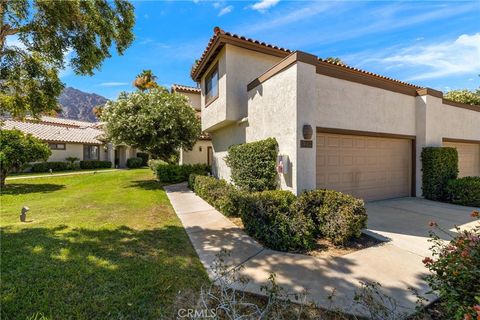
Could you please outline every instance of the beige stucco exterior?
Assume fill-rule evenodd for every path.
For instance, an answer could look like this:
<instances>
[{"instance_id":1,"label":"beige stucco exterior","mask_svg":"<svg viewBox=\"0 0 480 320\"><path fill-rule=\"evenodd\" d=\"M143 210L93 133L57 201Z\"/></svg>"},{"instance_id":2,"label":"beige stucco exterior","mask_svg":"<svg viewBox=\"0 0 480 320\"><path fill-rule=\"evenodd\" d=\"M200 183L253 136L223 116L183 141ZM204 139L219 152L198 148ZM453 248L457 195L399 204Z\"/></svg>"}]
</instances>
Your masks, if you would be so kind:
<instances>
[{"instance_id":1,"label":"beige stucco exterior","mask_svg":"<svg viewBox=\"0 0 480 320\"><path fill-rule=\"evenodd\" d=\"M84 144L72 143L65 143L65 150L51 150L52 152L51 156L49 157L47 161L66 161L65 159L68 157L75 157L81 160L84 160ZM108 153L108 149L106 145L99 145L99 160L110 161Z\"/></svg>"},{"instance_id":2,"label":"beige stucco exterior","mask_svg":"<svg viewBox=\"0 0 480 320\"><path fill-rule=\"evenodd\" d=\"M269 75L247 90L247 85L271 68L274 69L280 58L241 48L226 44L209 66L219 65L219 97L206 107L202 92L202 129L211 133L214 152L213 172L217 177L229 180L230 171L224 159L231 145L274 137L278 140L280 154L288 155L290 167L289 173L280 176L280 186L297 194L316 187L316 134L312 136L313 148L300 148L303 126L308 124L314 128L362 132L366 134L392 136L410 140L413 147L408 153L414 157L411 167L413 184L412 193L421 196L421 150L427 146L441 146L444 138L480 141L480 112L444 103L438 92L431 91L421 92L409 87L407 94L400 89L389 89L388 84L374 85L322 74L314 63L297 61ZM204 93L205 74L200 87Z\"/></svg>"},{"instance_id":3,"label":"beige stucco exterior","mask_svg":"<svg viewBox=\"0 0 480 320\"><path fill-rule=\"evenodd\" d=\"M208 164L208 152L209 152L208 148L213 146L210 140L198 140L190 151L181 150L179 160L179 164Z\"/></svg>"}]
</instances>

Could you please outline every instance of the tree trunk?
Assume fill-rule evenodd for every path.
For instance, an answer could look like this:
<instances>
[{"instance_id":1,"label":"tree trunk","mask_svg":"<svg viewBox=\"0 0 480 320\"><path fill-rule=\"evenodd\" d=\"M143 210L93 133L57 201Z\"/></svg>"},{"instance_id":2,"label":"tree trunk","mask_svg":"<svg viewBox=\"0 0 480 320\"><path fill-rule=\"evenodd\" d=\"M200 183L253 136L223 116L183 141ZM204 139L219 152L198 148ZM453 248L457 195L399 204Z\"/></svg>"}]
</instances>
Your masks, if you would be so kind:
<instances>
[{"instance_id":1,"label":"tree trunk","mask_svg":"<svg viewBox=\"0 0 480 320\"><path fill-rule=\"evenodd\" d=\"M5 185L5 180L7 175L7 171L2 169L1 171L0 169L0 188L3 188Z\"/></svg>"}]
</instances>

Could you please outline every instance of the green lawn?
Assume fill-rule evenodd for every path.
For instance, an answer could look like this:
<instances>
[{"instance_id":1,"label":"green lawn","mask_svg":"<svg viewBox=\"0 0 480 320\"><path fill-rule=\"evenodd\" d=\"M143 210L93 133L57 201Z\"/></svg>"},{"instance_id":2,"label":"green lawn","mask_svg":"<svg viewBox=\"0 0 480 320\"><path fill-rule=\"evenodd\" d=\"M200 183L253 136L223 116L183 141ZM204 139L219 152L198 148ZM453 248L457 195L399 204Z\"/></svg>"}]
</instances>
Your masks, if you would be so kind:
<instances>
[{"instance_id":1,"label":"green lawn","mask_svg":"<svg viewBox=\"0 0 480 320\"><path fill-rule=\"evenodd\" d=\"M7 181L7 187L2 190L0 218L1 244L1 319L24 319L38 313L52 319L148 319L169 318L173 316L172 305L177 293L197 289L207 281L207 276L165 194L149 169L138 169L92 174ZM19 221L20 209L25 205L30 208L26 224Z\"/></svg>"}]
</instances>

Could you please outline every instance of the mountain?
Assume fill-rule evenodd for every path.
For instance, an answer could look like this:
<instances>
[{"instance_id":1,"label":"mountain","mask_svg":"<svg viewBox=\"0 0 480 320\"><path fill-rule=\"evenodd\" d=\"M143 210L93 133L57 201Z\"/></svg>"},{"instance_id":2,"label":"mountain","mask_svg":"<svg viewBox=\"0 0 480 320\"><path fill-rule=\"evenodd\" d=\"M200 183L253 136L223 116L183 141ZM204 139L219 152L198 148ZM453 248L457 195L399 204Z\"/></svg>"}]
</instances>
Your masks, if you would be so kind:
<instances>
[{"instance_id":1,"label":"mountain","mask_svg":"<svg viewBox=\"0 0 480 320\"><path fill-rule=\"evenodd\" d=\"M99 106L104 105L108 101L106 98L94 93L87 93L71 87L66 87L63 91L59 97L58 100L62 108L62 112L60 116L70 119L77 120L89 121L93 122L98 120L93 112L93 108Z\"/></svg>"}]
</instances>

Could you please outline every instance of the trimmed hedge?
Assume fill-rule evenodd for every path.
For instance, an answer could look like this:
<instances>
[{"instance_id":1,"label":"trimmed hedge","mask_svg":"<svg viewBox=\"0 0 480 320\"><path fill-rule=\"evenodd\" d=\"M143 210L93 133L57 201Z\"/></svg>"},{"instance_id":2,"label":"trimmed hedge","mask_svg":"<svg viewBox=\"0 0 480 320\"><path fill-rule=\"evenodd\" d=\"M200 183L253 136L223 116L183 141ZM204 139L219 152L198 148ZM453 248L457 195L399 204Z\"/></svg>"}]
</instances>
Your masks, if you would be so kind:
<instances>
[{"instance_id":1,"label":"trimmed hedge","mask_svg":"<svg viewBox=\"0 0 480 320\"><path fill-rule=\"evenodd\" d=\"M142 159L142 163L141 166L148 166L149 159L149 155L148 153L138 152L136 155L137 158L141 158Z\"/></svg>"},{"instance_id":2,"label":"trimmed hedge","mask_svg":"<svg viewBox=\"0 0 480 320\"><path fill-rule=\"evenodd\" d=\"M231 169L231 178L233 183L241 189L251 192L269 190L273 190L277 188L277 182L276 161L278 145L274 137L259 141L231 146L228 151L228 155L225 159L227 164Z\"/></svg>"},{"instance_id":3,"label":"trimmed hedge","mask_svg":"<svg viewBox=\"0 0 480 320\"><path fill-rule=\"evenodd\" d=\"M452 179L456 179L458 175L458 154L456 148L444 147L424 147L421 154L422 166L422 188L424 197L431 200L441 200L443 201L448 200L448 194L446 190L448 182Z\"/></svg>"},{"instance_id":4,"label":"trimmed hedge","mask_svg":"<svg viewBox=\"0 0 480 320\"><path fill-rule=\"evenodd\" d=\"M31 171L32 172L49 172L50 170L55 171L64 171L71 170L72 168L68 162L39 162L41 163L36 163L32 164Z\"/></svg>"},{"instance_id":5,"label":"trimmed hedge","mask_svg":"<svg viewBox=\"0 0 480 320\"><path fill-rule=\"evenodd\" d=\"M82 160L84 161L80 161L80 168L83 169L91 169L106 168L110 168L112 167L112 163L111 161L91 160Z\"/></svg>"},{"instance_id":6,"label":"trimmed hedge","mask_svg":"<svg viewBox=\"0 0 480 320\"><path fill-rule=\"evenodd\" d=\"M446 191L451 202L462 205L469 206L480 207L480 177L464 177L458 179L450 180L447 185Z\"/></svg>"},{"instance_id":7,"label":"trimmed hedge","mask_svg":"<svg viewBox=\"0 0 480 320\"><path fill-rule=\"evenodd\" d=\"M239 190L234 186L228 183L224 180L219 180L213 177L194 174L189 176L189 188L211 205L227 216L239 216L239 210L245 197L245 193Z\"/></svg>"},{"instance_id":8,"label":"trimmed hedge","mask_svg":"<svg viewBox=\"0 0 480 320\"><path fill-rule=\"evenodd\" d=\"M127 160L126 164L127 168L138 168L142 167L143 161L143 159L139 157L134 157L127 159Z\"/></svg>"},{"instance_id":9,"label":"trimmed hedge","mask_svg":"<svg viewBox=\"0 0 480 320\"><path fill-rule=\"evenodd\" d=\"M363 200L361 200L334 190L314 190L307 191L298 197L295 207L295 211L302 215L310 216L316 228L316 234L328 239L334 244L341 245L354 238L358 238L361 234L361 229L366 228L367 216Z\"/></svg>"},{"instance_id":10,"label":"trimmed hedge","mask_svg":"<svg viewBox=\"0 0 480 320\"><path fill-rule=\"evenodd\" d=\"M315 227L310 217L291 209L296 200L296 196L288 191L276 190L253 193L246 196L243 206L241 206L241 218L247 233L268 247L276 250L285 251L289 251L308 250L313 248L315 243L314 240Z\"/></svg>"},{"instance_id":11,"label":"trimmed hedge","mask_svg":"<svg viewBox=\"0 0 480 320\"><path fill-rule=\"evenodd\" d=\"M188 181L190 175L193 174L206 175L210 173L210 166L203 164L186 165L170 164L165 164L160 162L151 167L157 176L159 181L165 183L176 183L186 181Z\"/></svg>"}]
</instances>

